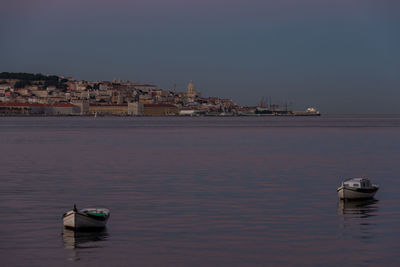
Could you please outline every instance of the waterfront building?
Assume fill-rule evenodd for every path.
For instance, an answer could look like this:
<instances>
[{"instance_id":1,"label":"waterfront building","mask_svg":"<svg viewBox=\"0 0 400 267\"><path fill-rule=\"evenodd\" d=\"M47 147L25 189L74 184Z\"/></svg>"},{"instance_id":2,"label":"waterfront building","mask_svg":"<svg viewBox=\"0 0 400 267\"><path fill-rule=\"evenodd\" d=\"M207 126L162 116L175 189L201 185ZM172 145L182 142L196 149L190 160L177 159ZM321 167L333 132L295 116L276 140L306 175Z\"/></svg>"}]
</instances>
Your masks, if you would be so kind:
<instances>
[{"instance_id":1,"label":"waterfront building","mask_svg":"<svg viewBox=\"0 0 400 267\"><path fill-rule=\"evenodd\" d=\"M52 107L51 114L54 115L67 115L80 114L80 108L74 105L67 103L57 103L50 106Z\"/></svg>"},{"instance_id":2,"label":"waterfront building","mask_svg":"<svg viewBox=\"0 0 400 267\"><path fill-rule=\"evenodd\" d=\"M127 115L128 113L128 104L90 104L89 108L89 112L90 114L107 115L116 115L120 116Z\"/></svg>"},{"instance_id":3,"label":"waterfront building","mask_svg":"<svg viewBox=\"0 0 400 267\"><path fill-rule=\"evenodd\" d=\"M144 104L144 115L147 116L174 116L179 115L179 111L178 107L172 104Z\"/></svg>"},{"instance_id":4,"label":"waterfront building","mask_svg":"<svg viewBox=\"0 0 400 267\"><path fill-rule=\"evenodd\" d=\"M0 114L7 115L70 115L79 114L80 112L79 108L71 104L64 103L48 104L42 104L20 103L14 102L12 103L0 103Z\"/></svg>"},{"instance_id":5,"label":"waterfront building","mask_svg":"<svg viewBox=\"0 0 400 267\"><path fill-rule=\"evenodd\" d=\"M81 100L80 101L76 101L72 102L72 106L73 105L79 108L80 114L81 115L87 115L89 112L89 101Z\"/></svg>"},{"instance_id":6,"label":"waterfront building","mask_svg":"<svg viewBox=\"0 0 400 267\"><path fill-rule=\"evenodd\" d=\"M128 104L128 115L137 116L143 116L144 114L144 105L143 103L135 102L131 102L129 103Z\"/></svg>"}]
</instances>

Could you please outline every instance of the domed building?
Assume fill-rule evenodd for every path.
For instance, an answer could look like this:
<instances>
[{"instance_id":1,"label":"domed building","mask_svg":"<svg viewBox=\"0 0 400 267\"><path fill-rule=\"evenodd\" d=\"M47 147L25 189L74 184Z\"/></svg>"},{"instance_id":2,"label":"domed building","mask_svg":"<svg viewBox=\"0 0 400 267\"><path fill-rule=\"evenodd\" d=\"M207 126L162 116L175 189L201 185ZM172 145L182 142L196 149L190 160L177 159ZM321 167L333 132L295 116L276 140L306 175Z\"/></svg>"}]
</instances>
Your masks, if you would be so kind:
<instances>
[{"instance_id":1,"label":"domed building","mask_svg":"<svg viewBox=\"0 0 400 267\"><path fill-rule=\"evenodd\" d=\"M190 97L196 97L197 93L196 92L195 86L192 80L191 80L189 84L188 83L187 92L187 96Z\"/></svg>"}]
</instances>

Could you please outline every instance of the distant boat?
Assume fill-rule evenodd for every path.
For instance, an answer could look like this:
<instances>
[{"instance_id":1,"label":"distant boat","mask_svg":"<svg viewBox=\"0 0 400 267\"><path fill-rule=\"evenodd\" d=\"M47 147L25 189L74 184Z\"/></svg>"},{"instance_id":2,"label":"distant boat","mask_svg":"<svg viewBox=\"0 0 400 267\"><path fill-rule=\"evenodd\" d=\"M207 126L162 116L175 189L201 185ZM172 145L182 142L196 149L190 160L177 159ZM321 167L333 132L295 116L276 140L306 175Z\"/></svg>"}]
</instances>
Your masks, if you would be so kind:
<instances>
[{"instance_id":1,"label":"distant boat","mask_svg":"<svg viewBox=\"0 0 400 267\"><path fill-rule=\"evenodd\" d=\"M361 199L372 198L378 190L379 186L375 184L372 184L369 179L365 178L349 178L351 179L344 180L341 185L337 190L339 199Z\"/></svg>"},{"instance_id":2,"label":"distant boat","mask_svg":"<svg viewBox=\"0 0 400 267\"><path fill-rule=\"evenodd\" d=\"M218 115L219 116L226 117L230 117L234 116L234 114L230 112L223 112Z\"/></svg>"},{"instance_id":3,"label":"distant boat","mask_svg":"<svg viewBox=\"0 0 400 267\"><path fill-rule=\"evenodd\" d=\"M110 211L105 208L88 208L82 209L78 211L75 204L74 209L63 214L63 223L66 228L74 229L91 228L104 228L107 222L110 215Z\"/></svg>"}]
</instances>

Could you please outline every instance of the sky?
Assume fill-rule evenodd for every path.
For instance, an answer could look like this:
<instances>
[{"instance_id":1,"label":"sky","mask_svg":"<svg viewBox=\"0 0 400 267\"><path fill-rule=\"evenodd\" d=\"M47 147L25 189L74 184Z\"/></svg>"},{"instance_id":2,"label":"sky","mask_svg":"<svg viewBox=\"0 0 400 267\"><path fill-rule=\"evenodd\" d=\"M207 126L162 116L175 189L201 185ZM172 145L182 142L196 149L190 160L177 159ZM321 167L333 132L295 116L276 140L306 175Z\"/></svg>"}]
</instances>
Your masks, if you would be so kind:
<instances>
[{"instance_id":1,"label":"sky","mask_svg":"<svg viewBox=\"0 0 400 267\"><path fill-rule=\"evenodd\" d=\"M185 0L2 0L0 12L0 72L26 72L63 75L90 81L119 79L155 84L164 89L173 89L175 84L178 91L184 91L191 79L203 96L215 96L232 99L240 105L257 105L263 96L281 103L286 102L297 110L312 106L318 108L322 113L337 114L400 114L400 0Z\"/></svg>"}]
</instances>

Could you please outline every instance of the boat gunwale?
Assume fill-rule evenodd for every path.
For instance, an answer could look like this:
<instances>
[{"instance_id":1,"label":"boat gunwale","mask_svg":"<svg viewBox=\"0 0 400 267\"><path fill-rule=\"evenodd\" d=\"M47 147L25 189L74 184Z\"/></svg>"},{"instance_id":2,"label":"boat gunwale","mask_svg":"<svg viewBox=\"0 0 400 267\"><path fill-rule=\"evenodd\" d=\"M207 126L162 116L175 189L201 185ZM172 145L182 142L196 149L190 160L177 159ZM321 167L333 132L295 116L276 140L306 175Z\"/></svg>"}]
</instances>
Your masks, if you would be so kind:
<instances>
[{"instance_id":1,"label":"boat gunwale","mask_svg":"<svg viewBox=\"0 0 400 267\"><path fill-rule=\"evenodd\" d=\"M350 187L342 186L337 189L338 193L341 190L348 190L356 192L367 193L371 193L375 192L380 188L376 186L372 186L371 188L360 188Z\"/></svg>"},{"instance_id":2,"label":"boat gunwale","mask_svg":"<svg viewBox=\"0 0 400 267\"><path fill-rule=\"evenodd\" d=\"M104 214L104 216L94 215L87 213L83 213L79 211L72 211L73 212L69 211L63 214L63 218L66 218L73 215L79 215L84 217L93 219L99 221L105 221L109 219L110 213Z\"/></svg>"}]
</instances>

